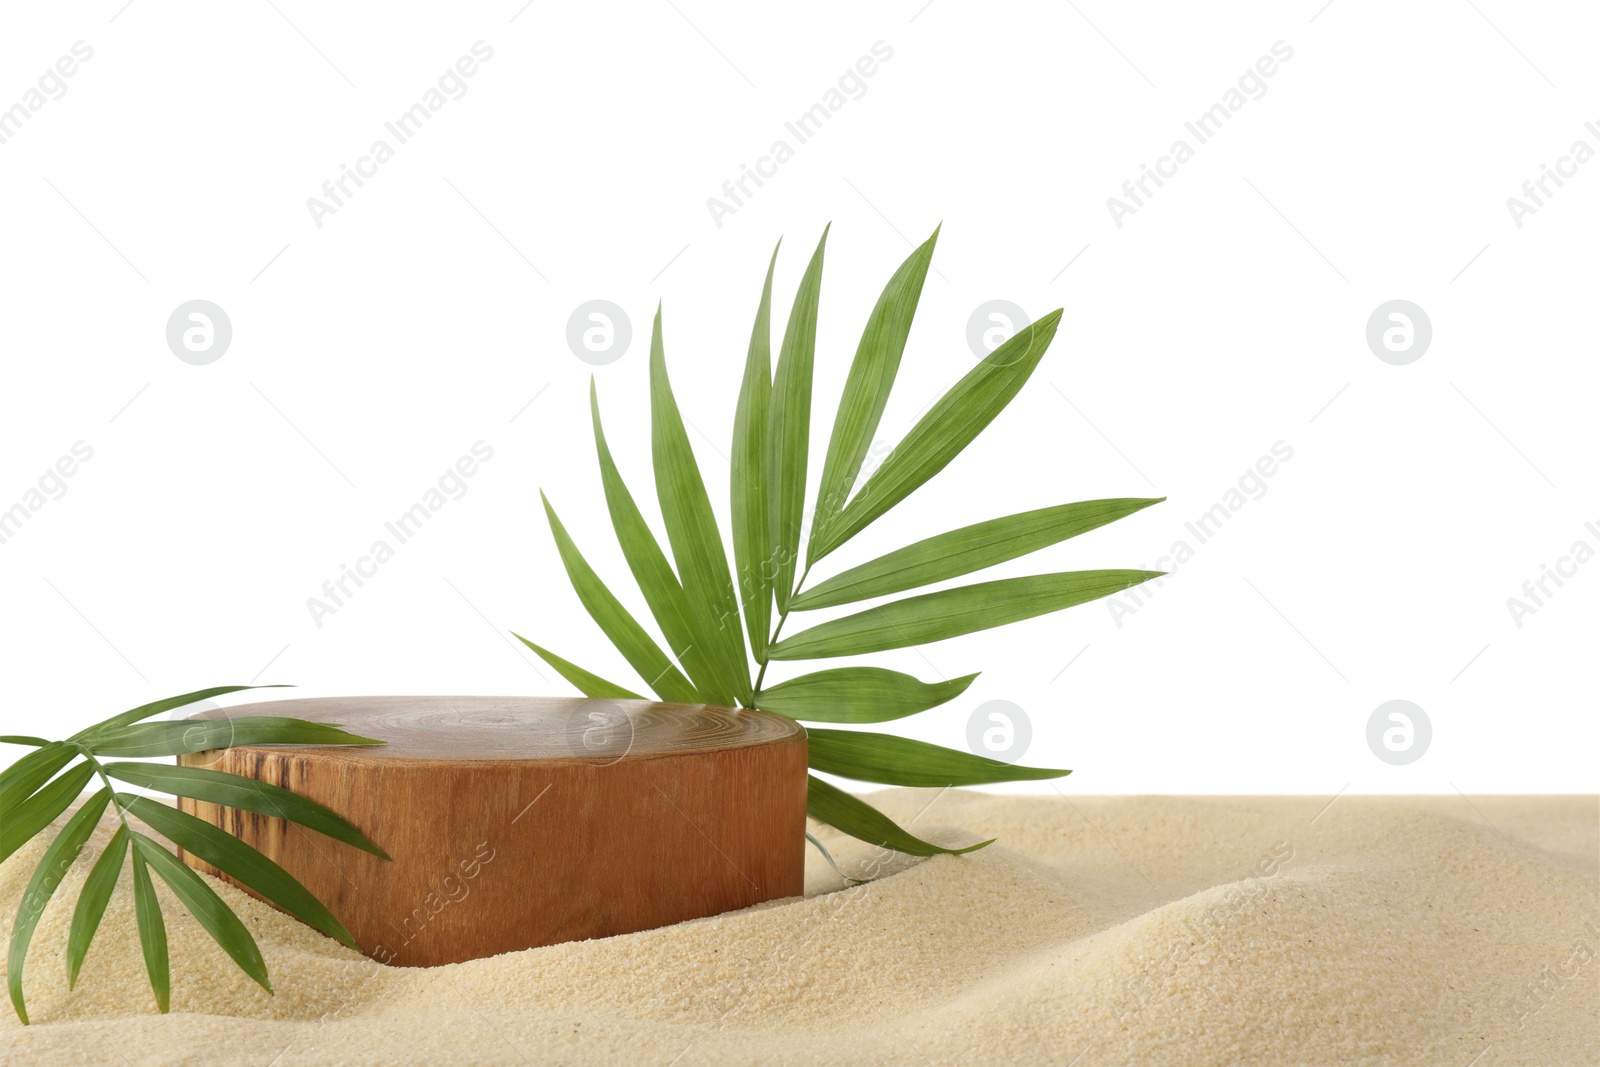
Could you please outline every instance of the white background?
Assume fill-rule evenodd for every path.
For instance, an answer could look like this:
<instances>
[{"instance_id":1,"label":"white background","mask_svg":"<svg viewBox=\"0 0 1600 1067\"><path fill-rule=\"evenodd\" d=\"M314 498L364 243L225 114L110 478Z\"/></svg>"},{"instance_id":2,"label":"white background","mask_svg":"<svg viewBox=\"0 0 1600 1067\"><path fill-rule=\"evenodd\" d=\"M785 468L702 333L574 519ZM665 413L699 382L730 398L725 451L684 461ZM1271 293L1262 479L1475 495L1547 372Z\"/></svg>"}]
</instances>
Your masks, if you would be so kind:
<instances>
[{"instance_id":1,"label":"white background","mask_svg":"<svg viewBox=\"0 0 1600 1067\"><path fill-rule=\"evenodd\" d=\"M1076 768L1064 792L1593 791L1597 561L1584 566L1518 628L1506 602L1581 539L1597 550L1594 300L1600 161L1588 163L1519 228L1505 202L1600 121L1594 14L1580 6L1474 2L1193 5L715 5L698 0L612 5L327 5L110 2L9 7L0 39L0 108L14 105L80 39L94 54L0 149L4 372L0 509L16 504L78 440L94 455L0 550L0 639L6 666L0 730L58 735L144 700L217 683L293 681L303 694L571 692L504 636L513 627L602 674L633 682L568 588L537 502L543 486L601 573L644 615L605 521L585 402L594 370L614 448L638 496L648 500L646 344L654 302L664 300L673 381L723 518L733 403L763 268L782 235L775 304L784 309L823 224L833 222L822 301L813 434L819 453L864 315L911 244L945 226L881 438L887 447L975 360L964 339L972 309L995 297L1064 316L1056 343L1026 390L954 465L836 557L841 566L968 521L1079 498L1168 495L1169 502L1000 571L1153 566L1182 538L1196 554L1120 626L1104 603L876 660L929 679L985 671L963 698L900 725L912 735L959 747L979 703L1010 699L1032 719L1031 763ZM494 458L337 613L315 625L307 602L480 439ZM1294 55L1142 209L1115 226L1105 202L1158 157L1280 40ZM494 57L320 229L306 205L481 40ZM706 201L762 155L879 40L893 55L748 202L716 225ZM566 347L567 316L594 297L628 309L635 341L618 362L591 369ZM1419 303L1434 325L1431 349L1408 367L1381 363L1363 336L1372 310L1396 297ZM1435 736L1422 760L1392 768L1367 750L1367 717L1392 697L1426 708ZM163 336L172 309L202 297L231 316L233 345L209 367L180 363ZM1184 530L1280 440L1294 457L1204 546Z\"/></svg>"}]
</instances>

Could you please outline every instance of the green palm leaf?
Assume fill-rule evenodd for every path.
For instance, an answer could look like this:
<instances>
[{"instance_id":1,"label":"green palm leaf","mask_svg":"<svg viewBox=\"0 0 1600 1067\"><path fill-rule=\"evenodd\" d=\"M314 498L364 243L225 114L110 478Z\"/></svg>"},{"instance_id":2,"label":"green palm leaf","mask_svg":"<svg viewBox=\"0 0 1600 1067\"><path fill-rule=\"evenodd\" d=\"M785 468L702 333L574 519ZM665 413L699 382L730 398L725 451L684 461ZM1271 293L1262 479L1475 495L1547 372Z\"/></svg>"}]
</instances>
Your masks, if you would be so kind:
<instances>
[{"instance_id":1,"label":"green palm leaf","mask_svg":"<svg viewBox=\"0 0 1600 1067\"><path fill-rule=\"evenodd\" d=\"M230 956L243 972L269 992L273 992L266 966L254 938L244 924L215 891L194 871L160 844L141 834L133 833L132 842L137 861L155 869L172 892L223 950Z\"/></svg>"},{"instance_id":2,"label":"green palm leaf","mask_svg":"<svg viewBox=\"0 0 1600 1067\"><path fill-rule=\"evenodd\" d=\"M346 745L376 745L384 742L346 732L334 724L273 716L244 716L236 718L176 720L142 723L92 737L85 744L95 756L143 757L169 756L235 746L285 744Z\"/></svg>"},{"instance_id":3,"label":"green palm leaf","mask_svg":"<svg viewBox=\"0 0 1600 1067\"><path fill-rule=\"evenodd\" d=\"M164 1014L169 1011L170 991L170 969L167 939L159 902L145 862L136 852L133 858L133 870L136 922L147 971L159 1011Z\"/></svg>"},{"instance_id":4,"label":"green palm leaf","mask_svg":"<svg viewBox=\"0 0 1600 1067\"><path fill-rule=\"evenodd\" d=\"M817 609L888 595L960 576L1026 555L1132 514L1161 500L1120 498L1064 504L982 522L931 537L848 570L800 594L792 603L795 610Z\"/></svg>"},{"instance_id":5,"label":"green palm leaf","mask_svg":"<svg viewBox=\"0 0 1600 1067\"><path fill-rule=\"evenodd\" d=\"M118 793L115 798L130 813L136 816L157 832L286 911L348 946L360 950L354 938L330 910L280 866L247 844L206 821L147 798Z\"/></svg>"},{"instance_id":6,"label":"green palm leaf","mask_svg":"<svg viewBox=\"0 0 1600 1067\"><path fill-rule=\"evenodd\" d=\"M1023 767L911 739L874 732L808 728L809 762L812 769L858 780L899 786L940 788L1011 781L1049 779L1071 774L1068 770Z\"/></svg>"},{"instance_id":7,"label":"green palm leaf","mask_svg":"<svg viewBox=\"0 0 1600 1067\"><path fill-rule=\"evenodd\" d=\"M771 400L768 434L767 477L774 585L778 609L785 612L794 589L806 485L816 328L824 254L828 233L826 228L800 282L782 340Z\"/></svg>"},{"instance_id":8,"label":"green palm leaf","mask_svg":"<svg viewBox=\"0 0 1600 1067\"><path fill-rule=\"evenodd\" d=\"M1058 308L1005 341L943 395L894 449L841 514L819 539L813 561L825 557L940 471L1000 413L1025 383L1052 342L1062 313Z\"/></svg>"},{"instance_id":9,"label":"green palm leaf","mask_svg":"<svg viewBox=\"0 0 1600 1067\"><path fill-rule=\"evenodd\" d=\"M584 607L624 657L661 699L667 701L699 703L699 693L601 580L575 545L546 497L541 493L548 521L571 583Z\"/></svg>"},{"instance_id":10,"label":"green palm leaf","mask_svg":"<svg viewBox=\"0 0 1600 1067\"><path fill-rule=\"evenodd\" d=\"M391 858L349 822L324 806L271 783L224 772L201 768L140 763L108 762L101 767L106 775L139 786L232 808L289 820L385 859Z\"/></svg>"},{"instance_id":11,"label":"green palm leaf","mask_svg":"<svg viewBox=\"0 0 1600 1067\"><path fill-rule=\"evenodd\" d=\"M869 317L843 389L824 464L807 553L808 563L816 559L819 538L843 510L880 422L900 364L939 233L938 229L905 260L889 281Z\"/></svg>"},{"instance_id":12,"label":"green palm leaf","mask_svg":"<svg viewBox=\"0 0 1600 1067\"><path fill-rule=\"evenodd\" d=\"M23 970L28 947L44 909L96 826L110 798L111 790L103 788L82 805L46 849L25 890L13 925L8 954L8 982L10 998L16 1012L25 1025L28 1021L23 994Z\"/></svg>"},{"instance_id":13,"label":"green palm leaf","mask_svg":"<svg viewBox=\"0 0 1600 1067\"><path fill-rule=\"evenodd\" d=\"M539 656L588 698L646 699L638 694L587 671L513 632L515 637Z\"/></svg>"},{"instance_id":14,"label":"green palm leaf","mask_svg":"<svg viewBox=\"0 0 1600 1067\"><path fill-rule=\"evenodd\" d=\"M114 716L93 725L75 735L69 740L78 741L94 735L111 732L146 718L213 697L258 688L293 687L277 685L257 686L245 685L213 687L149 703Z\"/></svg>"},{"instance_id":15,"label":"green palm leaf","mask_svg":"<svg viewBox=\"0 0 1600 1067\"><path fill-rule=\"evenodd\" d=\"M1135 570L1099 570L1045 574L991 581L907 598L815 626L785 639L771 649L771 658L779 660L822 658L876 652L942 640L1042 615L1119 592L1163 573Z\"/></svg>"},{"instance_id":16,"label":"green palm leaf","mask_svg":"<svg viewBox=\"0 0 1600 1067\"><path fill-rule=\"evenodd\" d=\"M104 851L91 869L82 888L75 908L68 939L67 962L69 988L74 988L81 967L119 877L128 849L128 829L124 826L119 826Z\"/></svg>"},{"instance_id":17,"label":"green palm leaf","mask_svg":"<svg viewBox=\"0 0 1600 1067\"><path fill-rule=\"evenodd\" d=\"M652 327L650 363L652 454L658 499L678 572L701 635L705 638L741 704L749 701L751 687L738 601L721 536L666 370L659 306Z\"/></svg>"},{"instance_id":18,"label":"green palm leaf","mask_svg":"<svg viewBox=\"0 0 1600 1067\"><path fill-rule=\"evenodd\" d=\"M698 629L683 588L617 469L604 435L594 383L591 378L591 408L593 428L610 517L624 556L646 601L668 643L702 697L712 703L730 705L736 702L739 682L717 668L720 663Z\"/></svg>"},{"instance_id":19,"label":"green palm leaf","mask_svg":"<svg viewBox=\"0 0 1600 1067\"><path fill-rule=\"evenodd\" d=\"M94 773L91 764L83 763L74 767L7 812L0 822L0 863L9 857L64 812L79 795Z\"/></svg>"},{"instance_id":20,"label":"green palm leaf","mask_svg":"<svg viewBox=\"0 0 1600 1067\"><path fill-rule=\"evenodd\" d=\"M878 846L917 856L929 856L941 854L959 855L979 849L991 843L992 839L959 849L949 849L921 840L898 826L893 820L859 798L813 776L808 776L807 812L809 816L849 835Z\"/></svg>"},{"instance_id":21,"label":"green palm leaf","mask_svg":"<svg viewBox=\"0 0 1600 1067\"><path fill-rule=\"evenodd\" d=\"M768 433L772 387L770 316L772 282L778 248L773 250L752 331L735 415L730 476L733 547L740 594L753 658L760 664L766 664L773 594L772 544L767 487Z\"/></svg>"},{"instance_id":22,"label":"green palm leaf","mask_svg":"<svg viewBox=\"0 0 1600 1067\"><path fill-rule=\"evenodd\" d=\"M78 754L75 748L63 742L52 742L25 755L0 774L0 818L7 817L14 807L33 795L37 789L52 778Z\"/></svg>"},{"instance_id":23,"label":"green palm leaf","mask_svg":"<svg viewBox=\"0 0 1600 1067\"><path fill-rule=\"evenodd\" d=\"M814 672L764 688L756 695L755 706L760 709L807 721L851 723L876 723L908 716L947 702L964 693L978 674L974 674L938 683L925 683L908 674L875 667L849 667Z\"/></svg>"}]
</instances>

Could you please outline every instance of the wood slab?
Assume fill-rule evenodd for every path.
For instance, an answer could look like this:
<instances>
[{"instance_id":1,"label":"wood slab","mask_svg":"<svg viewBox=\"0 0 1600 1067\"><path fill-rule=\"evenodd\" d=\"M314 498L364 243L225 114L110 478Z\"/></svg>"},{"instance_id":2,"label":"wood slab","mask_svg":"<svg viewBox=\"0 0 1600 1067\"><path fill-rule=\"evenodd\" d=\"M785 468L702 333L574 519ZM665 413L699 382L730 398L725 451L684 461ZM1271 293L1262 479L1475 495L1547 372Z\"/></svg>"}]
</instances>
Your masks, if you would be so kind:
<instances>
[{"instance_id":1,"label":"wood slab","mask_svg":"<svg viewBox=\"0 0 1600 1067\"><path fill-rule=\"evenodd\" d=\"M391 855L389 862L286 821L187 799L177 804L248 842L287 869L338 915L370 957L396 965L440 965L541 945L639 931L802 893L808 749L802 726L776 714L711 706L577 698L388 696L271 701L205 712L205 719L273 714L333 723L388 744L368 747L244 746L179 756L179 762L252 777L291 789L342 814ZM199 870L219 873L194 856L184 857Z\"/></svg>"}]
</instances>

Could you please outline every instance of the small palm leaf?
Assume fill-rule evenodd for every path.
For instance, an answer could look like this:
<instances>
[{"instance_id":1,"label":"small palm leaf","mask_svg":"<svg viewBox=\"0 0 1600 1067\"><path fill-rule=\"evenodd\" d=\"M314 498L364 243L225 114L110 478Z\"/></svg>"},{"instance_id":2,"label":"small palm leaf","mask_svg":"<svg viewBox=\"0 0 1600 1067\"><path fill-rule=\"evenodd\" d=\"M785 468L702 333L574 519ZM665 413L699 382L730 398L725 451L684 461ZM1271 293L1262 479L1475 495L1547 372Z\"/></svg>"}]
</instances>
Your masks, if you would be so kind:
<instances>
[{"instance_id":1,"label":"small palm leaf","mask_svg":"<svg viewBox=\"0 0 1600 1067\"><path fill-rule=\"evenodd\" d=\"M280 866L252 847L209 822L150 799L119 793L115 797L123 808L143 821L155 831L301 920L352 948L360 949L352 935L328 908Z\"/></svg>"},{"instance_id":2,"label":"small palm leaf","mask_svg":"<svg viewBox=\"0 0 1600 1067\"><path fill-rule=\"evenodd\" d=\"M1151 499L1106 499L1059 505L983 522L931 537L848 570L802 593L792 602L795 610L817 609L879 597L947 580L1026 555L1132 514L1161 500Z\"/></svg>"},{"instance_id":3,"label":"small palm leaf","mask_svg":"<svg viewBox=\"0 0 1600 1067\"><path fill-rule=\"evenodd\" d=\"M738 601L721 536L666 371L659 307L653 323L650 362L652 454L658 500L681 582L700 632L741 704L749 701L751 685Z\"/></svg>"},{"instance_id":4,"label":"small palm leaf","mask_svg":"<svg viewBox=\"0 0 1600 1067\"><path fill-rule=\"evenodd\" d=\"M91 869L80 892L69 933L67 959L69 989L74 987L80 970L121 872L128 849L128 829L119 825L104 851Z\"/></svg>"},{"instance_id":5,"label":"small palm leaf","mask_svg":"<svg viewBox=\"0 0 1600 1067\"><path fill-rule=\"evenodd\" d=\"M27 952L33 934L45 908L96 826L111 796L110 789L101 789L82 805L46 849L25 890L13 925L8 954L8 980L10 999L23 1024L28 1022L23 994L23 970Z\"/></svg>"},{"instance_id":6,"label":"small palm leaf","mask_svg":"<svg viewBox=\"0 0 1600 1067\"><path fill-rule=\"evenodd\" d=\"M698 692L596 574L573 542L548 500L541 491L548 521L570 580L584 607L630 664L663 701L699 702Z\"/></svg>"},{"instance_id":7,"label":"small palm leaf","mask_svg":"<svg viewBox=\"0 0 1600 1067\"><path fill-rule=\"evenodd\" d=\"M214 804L292 821L385 859L391 858L353 825L324 806L271 783L229 773L201 768L140 763L108 762L101 767L106 775L135 785Z\"/></svg>"},{"instance_id":8,"label":"small palm leaf","mask_svg":"<svg viewBox=\"0 0 1600 1067\"><path fill-rule=\"evenodd\" d=\"M813 728L808 730L810 766L814 769L852 779L899 786L936 788L1062 777L1071 771L1019 766L915 740L880 733Z\"/></svg>"},{"instance_id":9,"label":"small palm leaf","mask_svg":"<svg viewBox=\"0 0 1600 1067\"><path fill-rule=\"evenodd\" d=\"M991 843L992 839L959 849L944 848L922 840L902 829L889 817L859 798L813 776L808 776L808 816L868 843L917 856L929 856L943 854L958 855L977 850Z\"/></svg>"},{"instance_id":10,"label":"small palm leaf","mask_svg":"<svg viewBox=\"0 0 1600 1067\"><path fill-rule=\"evenodd\" d=\"M164 1014L169 1011L170 991L170 969L167 939L159 901L146 864L136 852L133 858L133 873L136 922L147 971L159 1011Z\"/></svg>"},{"instance_id":11,"label":"small palm leaf","mask_svg":"<svg viewBox=\"0 0 1600 1067\"><path fill-rule=\"evenodd\" d=\"M819 539L814 559L824 558L944 468L1000 413L1026 382L1053 340L1061 314L1059 309L1024 328L993 351L934 404L878 468L838 518Z\"/></svg>"},{"instance_id":12,"label":"small palm leaf","mask_svg":"<svg viewBox=\"0 0 1600 1067\"><path fill-rule=\"evenodd\" d=\"M0 863L5 860L62 814L79 795L94 773L91 764L81 763L54 780L27 799L4 813L4 819L0 823Z\"/></svg>"},{"instance_id":13,"label":"small palm leaf","mask_svg":"<svg viewBox=\"0 0 1600 1067\"><path fill-rule=\"evenodd\" d=\"M876 432L894 383L939 234L939 229L907 258L889 281L869 317L843 389L826 456L807 553L808 563L815 560L818 538L842 512Z\"/></svg>"},{"instance_id":14,"label":"small palm leaf","mask_svg":"<svg viewBox=\"0 0 1600 1067\"><path fill-rule=\"evenodd\" d=\"M737 699L738 681L717 669L719 663L698 628L682 586L622 478L604 436L595 387L591 379L591 414L606 500L620 547L661 631L702 697L715 704L732 705Z\"/></svg>"},{"instance_id":15,"label":"small palm leaf","mask_svg":"<svg viewBox=\"0 0 1600 1067\"><path fill-rule=\"evenodd\" d=\"M335 724L272 716L243 716L234 718L177 720L143 723L91 737L83 743L94 756L145 757L171 756L233 746L281 744L355 745L376 745L384 742L343 731Z\"/></svg>"},{"instance_id":16,"label":"small palm leaf","mask_svg":"<svg viewBox=\"0 0 1600 1067\"><path fill-rule=\"evenodd\" d=\"M824 623L787 638L774 645L769 655L777 660L822 658L869 653L938 641L1042 615L1117 593L1164 573L1138 570L1102 570L1045 574L980 583L907 598Z\"/></svg>"},{"instance_id":17,"label":"small palm leaf","mask_svg":"<svg viewBox=\"0 0 1600 1067\"><path fill-rule=\"evenodd\" d=\"M513 632L514 636L576 687L587 697L595 698L646 699L638 694L587 671Z\"/></svg>"},{"instance_id":18,"label":"small palm leaf","mask_svg":"<svg viewBox=\"0 0 1600 1067\"><path fill-rule=\"evenodd\" d=\"M808 456L816 327L824 253L828 232L826 228L804 274L789 317L781 347L771 399L768 433L767 482L769 497L769 522L776 603L780 612L786 612L793 591L804 506Z\"/></svg>"},{"instance_id":19,"label":"small palm leaf","mask_svg":"<svg viewBox=\"0 0 1600 1067\"><path fill-rule=\"evenodd\" d=\"M15 807L31 796L79 754L74 747L62 742L51 742L22 757L0 774L0 818L9 817Z\"/></svg>"},{"instance_id":20,"label":"small palm leaf","mask_svg":"<svg viewBox=\"0 0 1600 1067\"><path fill-rule=\"evenodd\" d=\"M938 683L925 683L908 674L875 667L848 667L815 672L764 688L757 696L756 708L801 720L846 723L877 723L911 715L945 703L964 692L978 675L974 674Z\"/></svg>"},{"instance_id":21,"label":"small palm leaf","mask_svg":"<svg viewBox=\"0 0 1600 1067\"><path fill-rule=\"evenodd\" d=\"M243 972L269 992L273 992L266 966L256 942L244 924L222 899L199 875L157 842L141 834L132 833L132 842L138 866L154 868L172 892Z\"/></svg>"},{"instance_id":22,"label":"small palm leaf","mask_svg":"<svg viewBox=\"0 0 1600 1067\"><path fill-rule=\"evenodd\" d=\"M766 664L773 595L770 507L767 489L768 433L772 387L770 316L772 280L778 251L775 247L770 261L751 335L735 416L730 477L733 547L738 584L752 655L757 663Z\"/></svg>"},{"instance_id":23,"label":"small palm leaf","mask_svg":"<svg viewBox=\"0 0 1600 1067\"><path fill-rule=\"evenodd\" d=\"M255 686L246 685L214 687L149 703L99 722L74 735L70 740L80 741L91 736L111 732L153 716L220 695L260 688L287 687L279 685Z\"/></svg>"}]
</instances>

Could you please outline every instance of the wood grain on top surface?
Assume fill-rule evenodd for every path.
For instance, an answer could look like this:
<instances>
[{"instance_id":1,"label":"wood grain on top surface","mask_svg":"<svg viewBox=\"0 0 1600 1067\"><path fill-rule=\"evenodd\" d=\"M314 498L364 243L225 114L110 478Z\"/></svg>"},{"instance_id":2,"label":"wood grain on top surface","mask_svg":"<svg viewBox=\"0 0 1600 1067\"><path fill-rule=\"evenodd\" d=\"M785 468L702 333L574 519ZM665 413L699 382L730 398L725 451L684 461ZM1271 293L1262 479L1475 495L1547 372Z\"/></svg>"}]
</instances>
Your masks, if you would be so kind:
<instances>
[{"instance_id":1,"label":"wood grain on top surface","mask_svg":"<svg viewBox=\"0 0 1600 1067\"><path fill-rule=\"evenodd\" d=\"M317 747L323 757L352 762L407 760L531 760L574 759L611 761L722 750L803 739L805 730L792 719L757 710L633 700L509 696L357 696L266 701L204 712L194 717L215 719L254 716L282 716L336 724L353 733L385 741L386 745ZM306 746L250 746L264 750L305 751Z\"/></svg>"}]
</instances>

